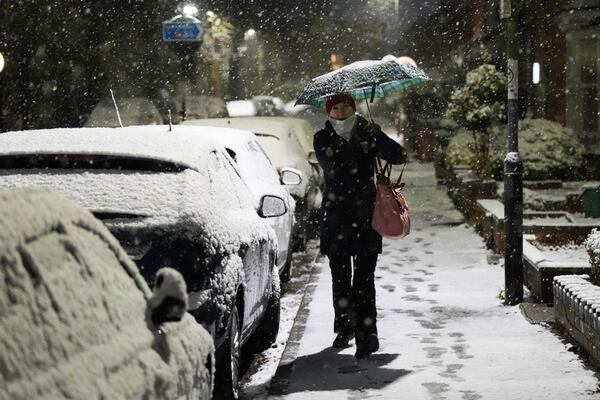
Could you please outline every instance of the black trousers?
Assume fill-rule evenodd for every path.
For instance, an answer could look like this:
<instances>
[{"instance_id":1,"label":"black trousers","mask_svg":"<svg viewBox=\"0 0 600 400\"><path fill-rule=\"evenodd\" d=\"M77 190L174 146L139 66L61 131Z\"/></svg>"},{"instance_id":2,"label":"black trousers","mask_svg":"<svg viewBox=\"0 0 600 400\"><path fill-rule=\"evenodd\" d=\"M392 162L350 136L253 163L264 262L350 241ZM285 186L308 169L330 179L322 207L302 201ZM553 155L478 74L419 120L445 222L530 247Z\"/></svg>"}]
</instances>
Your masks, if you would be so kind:
<instances>
[{"instance_id":1,"label":"black trousers","mask_svg":"<svg viewBox=\"0 0 600 400\"><path fill-rule=\"evenodd\" d=\"M374 276L378 253L374 252L367 252L354 256L328 256L332 277L332 285L333 303L335 315L334 328L335 333L342 332L349 333L354 330L357 340L371 333L377 333L376 320L377 315L376 308ZM352 258L354 265L352 269Z\"/></svg>"}]
</instances>

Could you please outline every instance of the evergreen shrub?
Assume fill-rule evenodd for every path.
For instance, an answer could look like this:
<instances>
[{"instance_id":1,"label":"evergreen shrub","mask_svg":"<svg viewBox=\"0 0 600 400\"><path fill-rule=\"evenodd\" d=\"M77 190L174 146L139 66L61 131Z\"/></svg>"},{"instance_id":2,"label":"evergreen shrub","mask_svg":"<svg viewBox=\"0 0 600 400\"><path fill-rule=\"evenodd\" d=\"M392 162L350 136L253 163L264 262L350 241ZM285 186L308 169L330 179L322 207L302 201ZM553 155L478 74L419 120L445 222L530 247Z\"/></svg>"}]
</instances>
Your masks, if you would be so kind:
<instances>
[{"instance_id":1,"label":"evergreen shrub","mask_svg":"<svg viewBox=\"0 0 600 400\"><path fill-rule=\"evenodd\" d=\"M584 245L590 257L591 271L590 275L591 279L594 284L599 285L600 283L600 230L595 228L588 236L584 243Z\"/></svg>"},{"instance_id":2,"label":"evergreen shrub","mask_svg":"<svg viewBox=\"0 0 600 400\"><path fill-rule=\"evenodd\" d=\"M526 119L519 122L519 151L524 164L524 179L531 180L565 179L576 179L581 172L584 159L584 147L572 131L555 122L543 119ZM473 160L477 159L475 142L472 136L465 132L460 132L451 138L448 148L448 162L452 165L460 165L470 161L469 166L474 167ZM491 166L492 176L497 179L502 179L504 158L507 151L507 137L505 126L495 126L491 129L490 142Z\"/></svg>"}]
</instances>

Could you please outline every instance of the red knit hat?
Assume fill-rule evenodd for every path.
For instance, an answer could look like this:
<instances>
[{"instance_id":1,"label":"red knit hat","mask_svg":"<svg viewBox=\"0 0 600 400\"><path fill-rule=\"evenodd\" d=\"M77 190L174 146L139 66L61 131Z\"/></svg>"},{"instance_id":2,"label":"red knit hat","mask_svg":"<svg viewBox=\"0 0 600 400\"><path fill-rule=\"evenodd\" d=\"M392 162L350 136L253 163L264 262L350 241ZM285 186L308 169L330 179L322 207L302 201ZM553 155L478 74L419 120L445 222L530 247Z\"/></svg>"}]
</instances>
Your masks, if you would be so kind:
<instances>
[{"instance_id":1,"label":"red knit hat","mask_svg":"<svg viewBox=\"0 0 600 400\"><path fill-rule=\"evenodd\" d=\"M327 114L329 114L333 106L339 103L344 102L348 104L356 111L356 106L355 101L352 96L346 93L340 93L330 96L327 101L325 105Z\"/></svg>"}]
</instances>

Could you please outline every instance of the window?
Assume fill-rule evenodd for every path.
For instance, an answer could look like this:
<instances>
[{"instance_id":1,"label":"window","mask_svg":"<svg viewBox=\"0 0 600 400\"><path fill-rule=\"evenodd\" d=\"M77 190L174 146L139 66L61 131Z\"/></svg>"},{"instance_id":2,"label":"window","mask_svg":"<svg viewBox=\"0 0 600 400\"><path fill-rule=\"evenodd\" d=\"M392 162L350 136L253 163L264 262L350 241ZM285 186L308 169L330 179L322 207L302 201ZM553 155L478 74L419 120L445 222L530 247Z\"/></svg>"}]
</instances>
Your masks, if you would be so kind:
<instances>
[{"instance_id":1,"label":"window","mask_svg":"<svg viewBox=\"0 0 600 400\"><path fill-rule=\"evenodd\" d=\"M189 168L187 166L167 161L145 158L90 154L24 154L22 155L6 155L0 156L0 169L78 169L143 171L156 172L180 172Z\"/></svg>"}]
</instances>

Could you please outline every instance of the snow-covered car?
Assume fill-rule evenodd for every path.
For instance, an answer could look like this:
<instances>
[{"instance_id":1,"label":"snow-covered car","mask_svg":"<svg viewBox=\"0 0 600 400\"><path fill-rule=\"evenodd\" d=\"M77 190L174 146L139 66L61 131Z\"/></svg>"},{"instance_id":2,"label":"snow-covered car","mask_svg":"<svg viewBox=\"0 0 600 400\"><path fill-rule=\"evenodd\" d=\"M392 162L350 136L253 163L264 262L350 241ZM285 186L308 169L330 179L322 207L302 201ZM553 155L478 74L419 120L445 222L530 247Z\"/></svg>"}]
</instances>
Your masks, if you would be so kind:
<instances>
[{"instance_id":1,"label":"snow-covered car","mask_svg":"<svg viewBox=\"0 0 600 400\"><path fill-rule=\"evenodd\" d=\"M117 97L116 101L119 111L118 115L112 98L106 98L99 102L93 109L84 125L87 127L120 127L119 117L123 126L140 125L159 125L163 123L163 119L156 105L150 99L138 97L118 99Z\"/></svg>"},{"instance_id":2,"label":"snow-covered car","mask_svg":"<svg viewBox=\"0 0 600 400\"><path fill-rule=\"evenodd\" d=\"M301 143L293 130L293 126L286 121L267 117L248 117L244 118L225 118L189 120L184 124L199 126L229 127L251 131L256 135L259 142L271 161L280 172L287 167L292 167L302 173L302 182L298 185L288 186L290 192L296 201L296 218L298 223L295 232L296 248L303 248L307 240L314 232L314 212L319 209L322 197L322 192L319 185L319 177L310 164Z\"/></svg>"},{"instance_id":3,"label":"snow-covered car","mask_svg":"<svg viewBox=\"0 0 600 400\"><path fill-rule=\"evenodd\" d=\"M300 172L291 168L282 168L281 179L279 174L258 142L256 137L251 131L223 128L218 130L213 128L208 131L214 133L214 138L222 144L236 163L238 172L254 195L256 208L260 207L260 199L266 194L274 194L284 199L288 211L283 216L268 219L278 238L278 244L277 265L282 281L288 281L290 277L292 264L292 234L294 223L295 200L290 194L287 188L280 183L290 184L288 185L300 184L301 180ZM204 131L205 127L197 127L196 128Z\"/></svg>"},{"instance_id":4,"label":"snow-covered car","mask_svg":"<svg viewBox=\"0 0 600 400\"><path fill-rule=\"evenodd\" d=\"M305 153L309 163L311 166L313 175L317 177L321 190L324 190L324 177L323 172L319 164L314 151L313 141L314 135L316 132L315 128L306 120L302 118L286 117L272 117L267 119L269 122L274 120L283 122L287 124L291 127L292 131L297 137Z\"/></svg>"},{"instance_id":5,"label":"snow-covered car","mask_svg":"<svg viewBox=\"0 0 600 400\"><path fill-rule=\"evenodd\" d=\"M25 400L40 398L73 399L124 399L143 398L166 399L211 399L214 370L214 350L212 338L186 311L187 296L182 276L168 267L160 271L152 293L137 268L108 230L87 211L57 192L29 189L25 190L0 191L0 287L0 327L0 399Z\"/></svg>"},{"instance_id":6,"label":"snow-covered car","mask_svg":"<svg viewBox=\"0 0 600 400\"><path fill-rule=\"evenodd\" d=\"M284 115L284 102L278 97L263 95L252 97L252 101L254 101L257 106L257 116L277 116Z\"/></svg>"},{"instance_id":7,"label":"snow-covered car","mask_svg":"<svg viewBox=\"0 0 600 400\"><path fill-rule=\"evenodd\" d=\"M196 96L185 96L184 100L184 104L180 104L181 112L185 117L185 119L212 118L219 117L227 117L228 115L226 105L223 99L213 96L198 95Z\"/></svg>"},{"instance_id":8,"label":"snow-covered car","mask_svg":"<svg viewBox=\"0 0 600 400\"><path fill-rule=\"evenodd\" d=\"M170 132L166 126L143 126L120 128L72 128L10 132L0 134L0 187L10 188L40 186L62 191L88 209L107 226L138 265L143 276L153 282L155 273L163 266L173 267L183 275L189 292L189 310L214 338L216 357L215 387L233 397L238 390L238 371L241 346L251 339L255 349L268 347L276 338L279 322L279 275L275 264L277 239L266 218L281 216L285 211L285 202L276 195L262 196L257 213L253 197L233 166L234 162L220 144L193 128L177 125Z\"/></svg>"},{"instance_id":9,"label":"snow-covered car","mask_svg":"<svg viewBox=\"0 0 600 400\"><path fill-rule=\"evenodd\" d=\"M257 115L258 110L257 105L254 101L250 100L233 100L226 103L227 112L230 117L246 117L253 116Z\"/></svg>"}]
</instances>

